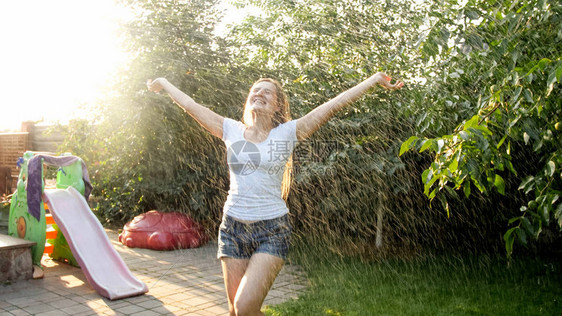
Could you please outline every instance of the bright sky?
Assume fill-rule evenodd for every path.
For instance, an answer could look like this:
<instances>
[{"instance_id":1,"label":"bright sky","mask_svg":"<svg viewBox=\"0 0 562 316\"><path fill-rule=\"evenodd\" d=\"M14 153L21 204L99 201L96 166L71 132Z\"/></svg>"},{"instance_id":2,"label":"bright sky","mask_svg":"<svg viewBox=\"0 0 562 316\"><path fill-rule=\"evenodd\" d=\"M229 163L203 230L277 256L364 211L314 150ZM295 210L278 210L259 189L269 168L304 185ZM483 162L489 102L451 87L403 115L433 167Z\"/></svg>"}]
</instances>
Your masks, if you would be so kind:
<instances>
[{"instance_id":1,"label":"bright sky","mask_svg":"<svg viewBox=\"0 0 562 316\"><path fill-rule=\"evenodd\" d=\"M112 0L49 0L28 0L24 1L4 1L0 6L0 29L2 30L0 40L0 131L8 129L19 129L22 120L59 120L64 121L80 114L80 104L90 102L102 93L102 88L114 71L127 60L126 55L121 51L117 37L114 32L117 28L116 21L125 11L116 9Z\"/></svg>"},{"instance_id":2,"label":"bright sky","mask_svg":"<svg viewBox=\"0 0 562 316\"><path fill-rule=\"evenodd\" d=\"M23 1L12 0L3 2L0 6L0 102L0 132L8 130L19 130L22 121L29 120L59 121L63 123L75 117L84 117L86 112L81 105L90 103L104 95L104 86L110 82L115 71L127 63L127 55L121 51L119 39L115 32L118 28L119 20L125 18L127 12L114 4L113 0L27 0ZM239 17L231 8L225 22L232 22Z\"/></svg>"}]
</instances>

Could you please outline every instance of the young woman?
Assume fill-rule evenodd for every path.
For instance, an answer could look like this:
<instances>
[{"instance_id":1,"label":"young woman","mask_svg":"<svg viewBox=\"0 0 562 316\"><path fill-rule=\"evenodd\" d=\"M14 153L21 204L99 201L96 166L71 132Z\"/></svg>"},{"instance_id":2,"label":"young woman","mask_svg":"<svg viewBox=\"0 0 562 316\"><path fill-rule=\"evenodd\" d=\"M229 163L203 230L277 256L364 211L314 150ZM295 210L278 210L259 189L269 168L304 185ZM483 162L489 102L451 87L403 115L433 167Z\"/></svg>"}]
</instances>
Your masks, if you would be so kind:
<instances>
[{"instance_id":1,"label":"young woman","mask_svg":"<svg viewBox=\"0 0 562 316\"><path fill-rule=\"evenodd\" d=\"M288 100L280 84L272 79L259 79L251 88L245 104L242 122L222 117L198 103L163 78L147 81L148 89L155 92L165 90L174 101L214 136L221 138L227 147L227 157L230 173L230 188L223 212L223 218L220 226L218 256L221 262L229 306L230 315L262 315L261 306L269 290L286 259L291 231L287 214L288 210L284 199L288 193L287 168L293 150L297 142L308 138L341 109L361 97L367 90L378 85L388 89L400 89L404 84L398 81L391 85L391 78L383 73L377 73L296 120L291 121Z\"/></svg>"}]
</instances>

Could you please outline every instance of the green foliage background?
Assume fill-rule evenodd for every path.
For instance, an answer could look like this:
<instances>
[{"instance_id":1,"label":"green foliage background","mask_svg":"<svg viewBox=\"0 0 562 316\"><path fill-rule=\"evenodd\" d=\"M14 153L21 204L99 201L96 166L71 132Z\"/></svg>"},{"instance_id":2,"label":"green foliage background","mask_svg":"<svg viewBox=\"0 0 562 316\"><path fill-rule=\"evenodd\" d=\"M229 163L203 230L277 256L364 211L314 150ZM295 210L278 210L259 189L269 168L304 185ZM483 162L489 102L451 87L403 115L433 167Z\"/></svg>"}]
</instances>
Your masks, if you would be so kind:
<instances>
[{"instance_id":1,"label":"green foliage background","mask_svg":"<svg viewBox=\"0 0 562 316\"><path fill-rule=\"evenodd\" d=\"M120 224L149 209L185 211L203 222L214 235L228 188L228 177L222 141L209 135L166 97L147 93L145 83L148 78L165 77L196 100L224 116L239 120L248 87L261 76L273 77L284 83L295 119L380 70L406 82L406 88L390 93L377 88L335 117L296 152L294 181L288 202L294 224L296 241L320 243L339 254L359 254L369 257L392 253L415 253L425 248L469 251L496 251L505 245L510 254L516 239L533 251L547 248L549 252L560 251L560 229L562 225L560 132L555 126L560 120L561 41L562 37L561 6L557 1L398 1L326 1L310 0L234 1L238 7L254 5L263 11L227 28L225 35L212 32L221 17L216 1L120 1L134 11L134 17L123 28L124 41L135 59L115 81L112 94L99 103L99 110L93 120L74 122L68 127L68 139L63 149L83 157L90 169L95 190L95 213L106 223ZM383 247L376 248L377 216L383 214ZM539 241L529 244L526 239L542 236Z\"/></svg>"}]
</instances>

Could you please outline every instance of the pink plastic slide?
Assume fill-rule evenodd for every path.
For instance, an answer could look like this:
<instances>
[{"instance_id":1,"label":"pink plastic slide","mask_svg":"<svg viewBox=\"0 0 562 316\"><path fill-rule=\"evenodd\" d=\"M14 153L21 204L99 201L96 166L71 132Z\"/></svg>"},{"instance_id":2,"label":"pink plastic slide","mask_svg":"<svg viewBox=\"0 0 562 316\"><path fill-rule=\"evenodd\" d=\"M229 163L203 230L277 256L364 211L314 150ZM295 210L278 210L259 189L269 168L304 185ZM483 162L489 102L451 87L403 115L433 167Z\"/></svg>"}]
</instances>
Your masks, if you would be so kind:
<instances>
[{"instance_id":1,"label":"pink plastic slide","mask_svg":"<svg viewBox=\"0 0 562 316\"><path fill-rule=\"evenodd\" d=\"M57 225L64 235L73 253L89 283L99 294L112 300L138 295L148 292L146 284L136 278L130 271L123 260L112 245L104 229L89 207L84 197L72 186L65 189L44 190L44 200L48 203L50 211Z\"/></svg>"}]
</instances>

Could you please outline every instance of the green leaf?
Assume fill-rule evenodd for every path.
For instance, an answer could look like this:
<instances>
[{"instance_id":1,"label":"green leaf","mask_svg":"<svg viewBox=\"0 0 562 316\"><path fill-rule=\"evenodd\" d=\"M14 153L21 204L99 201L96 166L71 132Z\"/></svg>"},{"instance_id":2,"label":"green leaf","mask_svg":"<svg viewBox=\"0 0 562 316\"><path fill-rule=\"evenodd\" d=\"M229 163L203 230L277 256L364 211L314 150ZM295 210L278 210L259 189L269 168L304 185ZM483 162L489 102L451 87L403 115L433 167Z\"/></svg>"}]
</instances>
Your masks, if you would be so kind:
<instances>
[{"instance_id":1,"label":"green leaf","mask_svg":"<svg viewBox=\"0 0 562 316\"><path fill-rule=\"evenodd\" d=\"M512 85L516 86L519 82L519 74L518 72L514 72L512 75ZM517 91L517 88L520 88L519 90L519 94L521 91L521 87L519 85L516 89Z\"/></svg>"},{"instance_id":2,"label":"green leaf","mask_svg":"<svg viewBox=\"0 0 562 316\"><path fill-rule=\"evenodd\" d=\"M416 136L412 136L402 144L400 149L399 156L403 155L404 153L410 149L413 143L419 139L420 138Z\"/></svg>"},{"instance_id":3,"label":"green leaf","mask_svg":"<svg viewBox=\"0 0 562 316\"><path fill-rule=\"evenodd\" d=\"M535 235L535 231L533 226L531 224L528 218L523 216L522 218L521 216L521 224L525 230L527 232L531 234L531 235Z\"/></svg>"},{"instance_id":4,"label":"green leaf","mask_svg":"<svg viewBox=\"0 0 562 316\"><path fill-rule=\"evenodd\" d=\"M433 200L435 197L437 192L437 188L435 188L428 196L429 200Z\"/></svg>"},{"instance_id":5,"label":"green leaf","mask_svg":"<svg viewBox=\"0 0 562 316\"><path fill-rule=\"evenodd\" d=\"M507 137L507 135L503 136L505 137L501 137L503 138L501 139L496 147L498 149L499 149L506 139Z\"/></svg>"},{"instance_id":6,"label":"green leaf","mask_svg":"<svg viewBox=\"0 0 562 316\"><path fill-rule=\"evenodd\" d=\"M500 194L505 195L505 184L504 180L500 175L496 174L495 176L494 185L497 189Z\"/></svg>"},{"instance_id":7,"label":"green leaf","mask_svg":"<svg viewBox=\"0 0 562 316\"><path fill-rule=\"evenodd\" d=\"M466 122L465 123L463 127L464 130L467 130L471 128L476 128L478 127L478 123L480 118L478 115L474 115L473 117Z\"/></svg>"},{"instance_id":8,"label":"green leaf","mask_svg":"<svg viewBox=\"0 0 562 316\"><path fill-rule=\"evenodd\" d=\"M417 121L416 125L421 125L421 124L426 118L428 114L428 112L424 112Z\"/></svg>"},{"instance_id":9,"label":"green leaf","mask_svg":"<svg viewBox=\"0 0 562 316\"><path fill-rule=\"evenodd\" d=\"M445 185L444 187L449 194L455 199L458 199L459 197L456 191L454 190L449 186Z\"/></svg>"},{"instance_id":10,"label":"green leaf","mask_svg":"<svg viewBox=\"0 0 562 316\"><path fill-rule=\"evenodd\" d=\"M555 71L552 71L549 75L548 79L547 80L547 89L546 94L548 97L553 89L554 84L557 80Z\"/></svg>"},{"instance_id":11,"label":"green leaf","mask_svg":"<svg viewBox=\"0 0 562 316\"><path fill-rule=\"evenodd\" d=\"M454 158L452 162L449 164L448 168L451 173L455 173L456 172L458 168L458 164L459 162L457 158Z\"/></svg>"},{"instance_id":12,"label":"green leaf","mask_svg":"<svg viewBox=\"0 0 562 316\"><path fill-rule=\"evenodd\" d=\"M532 74L533 72L539 68L539 65L537 64L531 68L527 73L526 76L528 76Z\"/></svg>"},{"instance_id":13,"label":"green leaf","mask_svg":"<svg viewBox=\"0 0 562 316\"><path fill-rule=\"evenodd\" d=\"M541 214L542 218L546 224L547 225L549 225L550 220L550 216L549 212L550 210L548 205L543 205L541 208L542 213Z\"/></svg>"},{"instance_id":14,"label":"green leaf","mask_svg":"<svg viewBox=\"0 0 562 316\"><path fill-rule=\"evenodd\" d=\"M547 65L552 62L550 59L546 58L542 58L539 62L538 65L541 70L544 70Z\"/></svg>"},{"instance_id":15,"label":"green leaf","mask_svg":"<svg viewBox=\"0 0 562 316\"><path fill-rule=\"evenodd\" d=\"M524 90L524 95L525 101L529 103L533 103L534 102L533 98L533 94L531 90L527 89Z\"/></svg>"},{"instance_id":16,"label":"green leaf","mask_svg":"<svg viewBox=\"0 0 562 316\"><path fill-rule=\"evenodd\" d=\"M516 49L512 51L511 56L511 57L513 64L516 64L518 59L520 55L520 51ZM539 67L537 66L536 66L537 68Z\"/></svg>"},{"instance_id":17,"label":"green leaf","mask_svg":"<svg viewBox=\"0 0 562 316\"><path fill-rule=\"evenodd\" d=\"M553 161L549 161L546 166L546 171L545 169L546 174L547 175L545 176L552 177L554 173L556 168L555 167L555 163Z\"/></svg>"},{"instance_id":18,"label":"green leaf","mask_svg":"<svg viewBox=\"0 0 562 316\"><path fill-rule=\"evenodd\" d=\"M471 192L471 186L470 181L465 181L463 185L463 191L466 197L468 198L470 196Z\"/></svg>"},{"instance_id":19,"label":"green leaf","mask_svg":"<svg viewBox=\"0 0 562 316\"><path fill-rule=\"evenodd\" d=\"M558 221L558 225L562 228L562 203L559 203L554 215L555 219L559 220Z\"/></svg>"},{"instance_id":20,"label":"green leaf","mask_svg":"<svg viewBox=\"0 0 562 316\"><path fill-rule=\"evenodd\" d=\"M549 202L553 205L557 202L560 196L558 194L554 194L552 197L551 202Z\"/></svg>"},{"instance_id":21,"label":"green leaf","mask_svg":"<svg viewBox=\"0 0 562 316\"><path fill-rule=\"evenodd\" d=\"M525 231L519 227L517 227L516 232L518 239L523 245L527 245L527 240Z\"/></svg>"},{"instance_id":22,"label":"green leaf","mask_svg":"<svg viewBox=\"0 0 562 316\"><path fill-rule=\"evenodd\" d=\"M531 184L534 179L534 177L532 176L527 176L522 182L519 187L518 190L522 190L526 188Z\"/></svg>"},{"instance_id":23,"label":"green leaf","mask_svg":"<svg viewBox=\"0 0 562 316\"><path fill-rule=\"evenodd\" d=\"M431 169L425 169L421 176L422 180L423 183L427 183L433 175L433 173Z\"/></svg>"},{"instance_id":24,"label":"green leaf","mask_svg":"<svg viewBox=\"0 0 562 316\"><path fill-rule=\"evenodd\" d=\"M542 139L534 143L533 147L533 151L537 152L542 148L543 144L544 144Z\"/></svg>"},{"instance_id":25,"label":"green leaf","mask_svg":"<svg viewBox=\"0 0 562 316\"><path fill-rule=\"evenodd\" d=\"M511 161L507 160L506 159L505 163L508 169L509 170L515 175L517 175L517 173L512 164Z\"/></svg>"},{"instance_id":26,"label":"green leaf","mask_svg":"<svg viewBox=\"0 0 562 316\"><path fill-rule=\"evenodd\" d=\"M427 196L429 191L429 190L433 185L439 178L439 177L440 176L436 175L432 177L430 181L425 184L425 188L424 192Z\"/></svg>"},{"instance_id":27,"label":"green leaf","mask_svg":"<svg viewBox=\"0 0 562 316\"><path fill-rule=\"evenodd\" d=\"M521 86L517 86L514 91L513 100L516 100L518 99L522 90L522 87ZM512 101L514 102L516 101Z\"/></svg>"},{"instance_id":28,"label":"green leaf","mask_svg":"<svg viewBox=\"0 0 562 316\"><path fill-rule=\"evenodd\" d=\"M476 128L481 131L485 133L485 134L492 135L492 133L488 128L486 125L478 125Z\"/></svg>"},{"instance_id":29,"label":"green leaf","mask_svg":"<svg viewBox=\"0 0 562 316\"><path fill-rule=\"evenodd\" d=\"M508 220L508 224L511 224L518 220L522 220L523 217L516 217L512 218Z\"/></svg>"},{"instance_id":30,"label":"green leaf","mask_svg":"<svg viewBox=\"0 0 562 316\"><path fill-rule=\"evenodd\" d=\"M431 147L434 141L433 139L429 139L425 141L421 147L419 151L420 153L426 150L430 147Z\"/></svg>"},{"instance_id":31,"label":"green leaf","mask_svg":"<svg viewBox=\"0 0 562 316\"><path fill-rule=\"evenodd\" d=\"M512 254L513 248L514 239L515 237L513 233L517 227L514 227L510 229L504 234L503 238L505 242L506 251L509 257Z\"/></svg>"}]
</instances>

